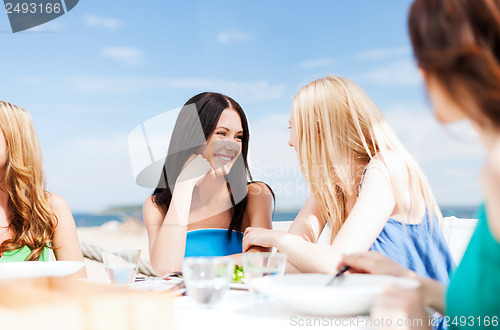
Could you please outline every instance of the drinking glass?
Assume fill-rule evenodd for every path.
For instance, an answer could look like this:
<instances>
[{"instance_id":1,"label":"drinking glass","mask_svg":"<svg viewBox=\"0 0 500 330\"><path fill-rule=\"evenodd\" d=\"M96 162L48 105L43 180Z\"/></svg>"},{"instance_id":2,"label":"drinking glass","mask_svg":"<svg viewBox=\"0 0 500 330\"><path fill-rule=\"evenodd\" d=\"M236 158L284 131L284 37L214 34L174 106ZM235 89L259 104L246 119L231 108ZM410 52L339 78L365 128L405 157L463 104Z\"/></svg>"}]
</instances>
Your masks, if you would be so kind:
<instances>
[{"instance_id":1,"label":"drinking glass","mask_svg":"<svg viewBox=\"0 0 500 330\"><path fill-rule=\"evenodd\" d=\"M197 303L206 308L211 308L217 305L222 299L230 284L234 270L234 264L233 260L229 258L213 257L189 257L184 259L182 270L184 280L188 295L192 297Z\"/></svg>"},{"instance_id":2,"label":"drinking glass","mask_svg":"<svg viewBox=\"0 0 500 330\"><path fill-rule=\"evenodd\" d=\"M107 281L114 284L126 285L134 283L137 272L141 249L117 249L115 250L105 250L102 255L107 277Z\"/></svg>"},{"instance_id":3,"label":"drinking glass","mask_svg":"<svg viewBox=\"0 0 500 330\"><path fill-rule=\"evenodd\" d=\"M262 296L257 292L255 291L250 282L254 279L272 275L284 275L287 261L286 255L281 253L263 252L259 252L255 253L244 253L242 258L245 281L249 283L250 291L257 296Z\"/></svg>"}]
</instances>

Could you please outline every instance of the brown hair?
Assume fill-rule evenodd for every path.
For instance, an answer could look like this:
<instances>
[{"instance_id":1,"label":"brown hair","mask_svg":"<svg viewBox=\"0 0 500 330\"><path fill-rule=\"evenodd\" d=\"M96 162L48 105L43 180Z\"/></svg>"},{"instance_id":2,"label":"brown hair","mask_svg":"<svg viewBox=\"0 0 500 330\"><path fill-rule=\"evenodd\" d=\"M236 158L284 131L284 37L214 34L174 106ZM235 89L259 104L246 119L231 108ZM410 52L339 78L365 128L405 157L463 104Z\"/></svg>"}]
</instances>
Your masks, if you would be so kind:
<instances>
[{"instance_id":1,"label":"brown hair","mask_svg":"<svg viewBox=\"0 0 500 330\"><path fill-rule=\"evenodd\" d=\"M42 158L39 144L31 118L24 109L0 100L0 126L5 137L7 148L7 161L4 174L0 179L3 184L8 195L8 202L9 230L12 234L12 238L6 240L0 244L0 257L4 252L18 249L25 246L29 247L32 251L27 260L39 260L44 248L50 246L57 223L57 218L50 205L49 196L45 189L42 167Z\"/></svg>"},{"instance_id":2,"label":"brown hair","mask_svg":"<svg viewBox=\"0 0 500 330\"><path fill-rule=\"evenodd\" d=\"M430 77L436 80L443 90L466 114L470 118L485 128L500 129L500 0L416 0L411 7L409 17L409 30L415 56L419 66Z\"/></svg>"}]
</instances>

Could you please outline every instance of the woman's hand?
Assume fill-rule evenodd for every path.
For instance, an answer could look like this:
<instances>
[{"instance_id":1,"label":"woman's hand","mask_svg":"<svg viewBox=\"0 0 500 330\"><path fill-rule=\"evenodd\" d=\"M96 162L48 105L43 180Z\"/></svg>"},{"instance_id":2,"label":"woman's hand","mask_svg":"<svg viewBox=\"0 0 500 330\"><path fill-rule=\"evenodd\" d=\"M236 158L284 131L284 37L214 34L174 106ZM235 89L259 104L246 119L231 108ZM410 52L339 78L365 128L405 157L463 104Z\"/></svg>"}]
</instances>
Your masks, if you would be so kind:
<instances>
[{"instance_id":1,"label":"woman's hand","mask_svg":"<svg viewBox=\"0 0 500 330\"><path fill-rule=\"evenodd\" d=\"M423 282L418 289L405 289L395 285L389 285L385 290L384 294L378 297L373 306L370 313L370 319L380 321L380 329L430 329L429 324L429 317L424 307L423 292ZM342 263L351 267L351 272L356 272L376 274L383 274L397 276L417 277L416 273L401 266L378 252L365 252L342 256Z\"/></svg>"},{"instance_id":2,"label":"woman's hand","mask_svg":"<svg viewBox=\"0 0 500 330\"><path fill-rule=\"evenodd\" d=\"M444 295L445 289L443 285L433 279L419 276L414 272L401 266L388 258L377 252L366 252L362 253L356 253L349 255L344 255L342 259L341 263L350 266L352 272L379 274L416 278L420 283L419 294L421 295L418 298L422 305L429 306L442 314L444 311ZM404 292L412 292L416 290L406 290L400 289L398 294L394 293L398 290L394 289L388 292L395 296L404 295Z\"/></svg>"},{"instance_id":3,"label":"woman's hand","mask_svg":"<svg viewBox=\"0 0 500 330\"><path fill-rule=\"evenodd\" d=\"M207 174L212 171L213 173L213 169L209 162L201 155L193 155L187 160L186 164L179 175L177 179L176 184L181 183L186 183L190 184L194 187L199 185L203 180Z\"/></svg>"},{"instance_id":4,"label":"woman's hand","mask_svg":"<svg viewBox=\"0 0 500 330\"><path fill-rule=\"evenodd\" d=\"M270 229L261 228L255 227L249 227L245 230L242 245L243 252L248 251L252 246L271 247L276 246L276 243L281 235L287 235L287 233L278 231L274 231Z\"/></svg>"},{"instance_id":5,"label":"woman's hand","mask_svg":"<svg viewBox=\"0 0 500 330\"><path fill-rule=\"evenodd\" d=\"M429 316L425 309L420 288L415 290L404 289L395 285L390 285L385 290L384 294L378 297L371 309L370 316L373 321L378 323L382 329L430 329L429 322Z\"/></svg>"},{"instance_id":6,"label":"woman's hand","mask_svg":"<svg viewBox=\"0 0 500 330\"><path fill-rule=\"evenodd\" d=\"M352 272L361 273L382 274L398 276L416 277L415 273L401 266L378 252L364 252L360 253L355 253L348 255L343 255L341 262L341 265L346 265L350 266Z\"/></svg>"}]
</instances>

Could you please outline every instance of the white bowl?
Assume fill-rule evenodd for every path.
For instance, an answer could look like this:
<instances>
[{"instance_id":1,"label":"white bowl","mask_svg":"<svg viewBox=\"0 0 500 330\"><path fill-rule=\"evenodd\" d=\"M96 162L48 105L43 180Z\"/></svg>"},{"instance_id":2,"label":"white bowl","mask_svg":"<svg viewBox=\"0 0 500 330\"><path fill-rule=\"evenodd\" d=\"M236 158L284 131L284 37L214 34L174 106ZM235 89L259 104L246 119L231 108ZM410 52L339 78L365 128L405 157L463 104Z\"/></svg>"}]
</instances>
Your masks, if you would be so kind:
<instances>
[{"instance_id":1,"label":"white bowl","mask_svg":"<svg viewBox=\"0 0 500 330\"><path fill-rule=\"evenodd\" d=\"M331 316L363 315L368 313L376 297L384 291L385 286L391 283L409 289L415 289L419 287L419 282L414 279L397 277L385 275L357 274L347 274L340 280L336 286L325 286L332 276L325 274L294 274L285 276L273 276L255 279L249 283L250 287L263 294L273 298L285 307L295 312L310 315Z\"/></svg>"},{"instance_id":2,"label":"white bowl","mask_svg":"<svg viewBox=\"0 0 500 330\"><path fill-rule=\"evenodd\" d=\"M24 262L12 262L0 263L0 279L11 279L30 278L51 276L58 277L66 276L74 273L85 266L84 262L72 261L51 261L47 262L37 261L26 261Z\"/></svg>"}]
</instances>

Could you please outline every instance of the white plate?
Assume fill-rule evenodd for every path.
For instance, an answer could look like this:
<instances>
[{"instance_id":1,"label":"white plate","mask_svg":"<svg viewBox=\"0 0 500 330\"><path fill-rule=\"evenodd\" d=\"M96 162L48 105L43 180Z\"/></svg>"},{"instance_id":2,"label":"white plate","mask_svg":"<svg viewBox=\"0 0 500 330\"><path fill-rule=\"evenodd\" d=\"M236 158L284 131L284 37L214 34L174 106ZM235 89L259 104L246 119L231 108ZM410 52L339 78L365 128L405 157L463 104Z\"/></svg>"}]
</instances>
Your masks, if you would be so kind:
<instances>
[{"instance_id":1,"label":"white plate","mask_svg":"<svg viewBox=\"0 0 500 330\"><path fill-rule=\"evenodd\" d=\"M80 269L84 266L84 262L72 261L51 261L47 262L35 261L27 261L25 262L14 262L0 263L0 279L11 279L28 278L52 276L55 277L63 277L72 274Z\"/></svg>"},{"instance_id":2,"label":"white plate","mask_svg":"<svg viewBox=\"0 0 500 330\"><path fill-rule=\"evenodd\" d=\"M244 283L230 283L229 288L235 290L248 290L248 284Z\"/></svg>"},{"instance_id":3,"label":"white plate","mask_svg":"<svg viewBox=\"0 0 500 330\"><path fill-rule=\"evenodd\" d=\"M182 279L176 280L178 279L172 280L165 280L160 277L154 277L150 278L146 278L145 280L133 282L130 286L131 288L135 289L151 291L160 292L169 290L173 288L183 281Z\"/></svg>"},{"instance_id":4,"label":"white plate","mask_svg":"<svg viewBox=\"0 0 500 330\"><path fill-rule=\"evenodd\" d=\"M299 313L311 315L332 316L362 315L367 314L376 296L382 293L386 285L393 283L411 290L419 287L419 282L415 279L392 277L394 276L363 274L348 274L334 287L326 287L325 284L330 280L332 275L322 274L295 274L284 276L272 276L252 280L249 284L251 288L275 299L288 309Z\"/></svg>"}]
</instances>

